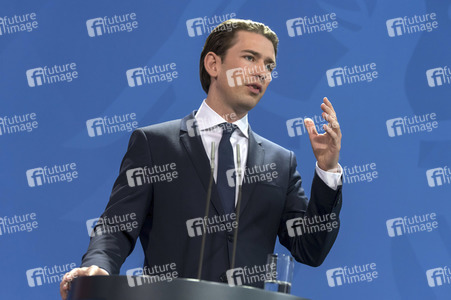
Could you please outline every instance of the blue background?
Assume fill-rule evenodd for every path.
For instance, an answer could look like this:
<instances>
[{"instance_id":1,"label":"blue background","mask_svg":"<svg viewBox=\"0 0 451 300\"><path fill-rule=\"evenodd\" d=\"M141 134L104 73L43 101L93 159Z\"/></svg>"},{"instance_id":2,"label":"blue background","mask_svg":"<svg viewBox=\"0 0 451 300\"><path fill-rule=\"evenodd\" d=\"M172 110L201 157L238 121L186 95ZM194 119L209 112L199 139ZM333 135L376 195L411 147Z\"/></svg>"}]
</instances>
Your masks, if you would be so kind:
<instances>
[{"instance_id":1,"label":"blue background","mask_svg":"<svg viewBox=\"0 0 451 300\"><path fill-rule=\"evenodd\" d=\"M104 209L128 143L130 132L88 137L85 120L99 117L135 113L140 127L182 117L198 108L205 96L198 78L199 56L207 35L191 37L187 34L186 21L193 18L235 13L238 18L251 19L265 23L278 34L280 41L276 69L278 73L258 106L249 113L249 121L254 131L295 152L305 188L309 194L315 161L307 135L288 137L286 123L288 119L321 114L320 103L326 95L335 105L343 133L340 165L350 167L374 162L379 176L372 181L344 184L340 234L331 252L322 266L314 268L296 263L292 294L318 299L449 299L451 284L429 288L425 273L429 269L451 265L450 184L428 187L426 170L449 165L451 149L451 84L429 88L425 73L429 69L451 65L451 6L449 1L235 1L171 1L9 1L1 1L0 17L36 13L39 27L33 31L0 35L0 117L37 113L38 128L34 131L0 135L0 217L36 213L39 227L34 231L0 235L0 299L59 299L59 284L28 287L26 269L80 262L89 242L85 221L99 216ZM27 169L76 162L79 176L75 181L29 187L25 173ZM28 69L76 62L79 79L29 88L25 73ZM133 87L127 85L126 70L139 67L165 64L175 62L179 77L173 81ZM387 235L386 220L398 217L437 213L438 230L393 237ZM386 19L433 13L437 14L438 29L428 32L388 37ZM375 62L379 76L373 81L329 87L325 72L332 68L365 64ZM340 267L373 263L377 265L378 278L373 281L329 287L325 270ZM338 28L332 31L292 37L288 36L286 21L294 18L332 13L337 14ZM120 15L135 12L139 27L132 31L88 37L86 20L98 17ZM438 128L432 131L388 137L386 121L392 118L437 113ZM120 271L142 266L143 256L141 245L137 246ZM288 252L278 244L276 252Z\"/></svg>"}]
</instances>

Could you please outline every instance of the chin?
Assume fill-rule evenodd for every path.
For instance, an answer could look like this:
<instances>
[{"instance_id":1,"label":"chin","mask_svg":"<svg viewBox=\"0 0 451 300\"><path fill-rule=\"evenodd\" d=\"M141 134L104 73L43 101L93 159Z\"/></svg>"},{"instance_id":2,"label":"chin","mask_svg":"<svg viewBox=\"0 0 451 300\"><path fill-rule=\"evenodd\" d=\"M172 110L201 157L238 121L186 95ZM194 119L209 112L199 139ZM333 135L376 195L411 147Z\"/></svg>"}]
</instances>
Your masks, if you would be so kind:
<instances>
[{"instance_id":1,"label":"chin","mask_svg":"<svg viewBox=\"0 0 451 300\"><path fill-rule=\"evenodd\" d=\"M244 97L239 97L241 98L238 104L238 105L242 111L243 110L249 111L255 107L258 103L260 101L261 97L257 97L256 95L247 95Z\"/></svg>"}]
</instances>

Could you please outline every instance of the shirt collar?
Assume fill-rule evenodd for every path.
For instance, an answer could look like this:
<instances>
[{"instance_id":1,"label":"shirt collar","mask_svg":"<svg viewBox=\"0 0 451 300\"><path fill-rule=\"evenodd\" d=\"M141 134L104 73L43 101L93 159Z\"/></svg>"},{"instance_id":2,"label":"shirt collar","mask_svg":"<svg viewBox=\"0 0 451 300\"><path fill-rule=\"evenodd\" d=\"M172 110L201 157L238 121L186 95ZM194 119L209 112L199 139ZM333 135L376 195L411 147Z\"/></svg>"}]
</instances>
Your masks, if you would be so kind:
<instances>
[{"instance_id":1,"label":"shirt collar","mask_svg":"<svg viewBox=\"0 0 451 300\"><path fill-rule=\"evenodd\" d=\"M202 131L203 130L209 129L227 121L210 107L207 105L205 99L202 103L195 116L197 123L198 129ZM246 138L249 138L248 133L249 124L248 123L248 116L247 113L244 117L232 123L232 124L236 125Z\"/></svg>"}]
</instances>

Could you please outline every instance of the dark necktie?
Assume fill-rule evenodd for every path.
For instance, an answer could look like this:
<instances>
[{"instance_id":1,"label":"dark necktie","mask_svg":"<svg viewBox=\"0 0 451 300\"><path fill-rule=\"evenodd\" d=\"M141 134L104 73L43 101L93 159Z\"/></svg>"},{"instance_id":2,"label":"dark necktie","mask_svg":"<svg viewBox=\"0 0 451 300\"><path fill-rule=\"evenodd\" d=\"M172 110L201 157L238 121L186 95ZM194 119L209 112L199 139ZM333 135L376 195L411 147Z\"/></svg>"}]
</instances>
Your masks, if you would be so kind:
<instances>
[{"instance_id":1,"label":"dark necktie","mask_svg":"<svg viewBox=\"0 0 451 300\"><path fill-rule=\"evenodd\" d=\"M223 123L218 126L222 127L223 131L222 137L219 144L218 151L218 159L217 182L217 187L218 191L225 213L228 214L233 213L235 209L235 172L228 170L235 170L234 158L233 153L233 149L230 140L231 135L237 127L230 123ZM229 180L233 180L233 184L230 183Z\"/></svg>"}]
</instances>

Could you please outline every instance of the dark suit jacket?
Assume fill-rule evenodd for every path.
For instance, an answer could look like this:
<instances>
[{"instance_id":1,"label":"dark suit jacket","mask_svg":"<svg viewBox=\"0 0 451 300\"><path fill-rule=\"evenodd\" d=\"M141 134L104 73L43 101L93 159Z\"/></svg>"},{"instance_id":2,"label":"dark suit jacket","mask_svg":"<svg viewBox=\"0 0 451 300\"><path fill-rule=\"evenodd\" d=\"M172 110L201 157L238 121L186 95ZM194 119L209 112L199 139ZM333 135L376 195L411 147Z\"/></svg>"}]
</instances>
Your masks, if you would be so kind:
<instances>
[{"instance_id":1,"label":"dark suit jacket","mask_svg":"<svg viewBox=\"0 0 451 300\"><path fill-rule=\"evenodd\" d=\"M187 220L204 216L205 210L205 203L210 175L210 165L201 140L200 136L190 137L186 124L188 120L193 120L195 112L180 120L175 120L138 129L133 132L108 204L103 215L109 217L135 213L139 228L130 232L120 232L92 237L87 253L83 257L82 266L98 265L112 274L118 274L121 266L134 247L139 236L145 255L144 266L149 267L171 263L175 263L180 278L197 278L197 273L202 236L190 237L187 231ZM329 214L333 212L338 215L341 207L341 185L336 192L329 188L315 173L311 190L311 201L308 200L301 185L302 180L296 169L297 164L294 153L256 134L249 127L248 167L276 163L278 175L274 180L247 184L243 184L240 221L237 242L236 267L265 265L268 253L273 253L277 235L281 244L285 246L297 261L312 266L319 266L324 260L331 248L338 233L338 229L293 237L288 236L286 221L293 218ZM232 252L233 233L225 231L206 235L206 246L202 279L212 281L225 282L224 274L230 267ZM175 162L178 178L170 182L160 182L132 187L128 185L126 173L130 169L147 166L163 165ZM215 184L213 184L209 213L210 217L224 214L220 199Z\"/></svg>"}]
</instances>

